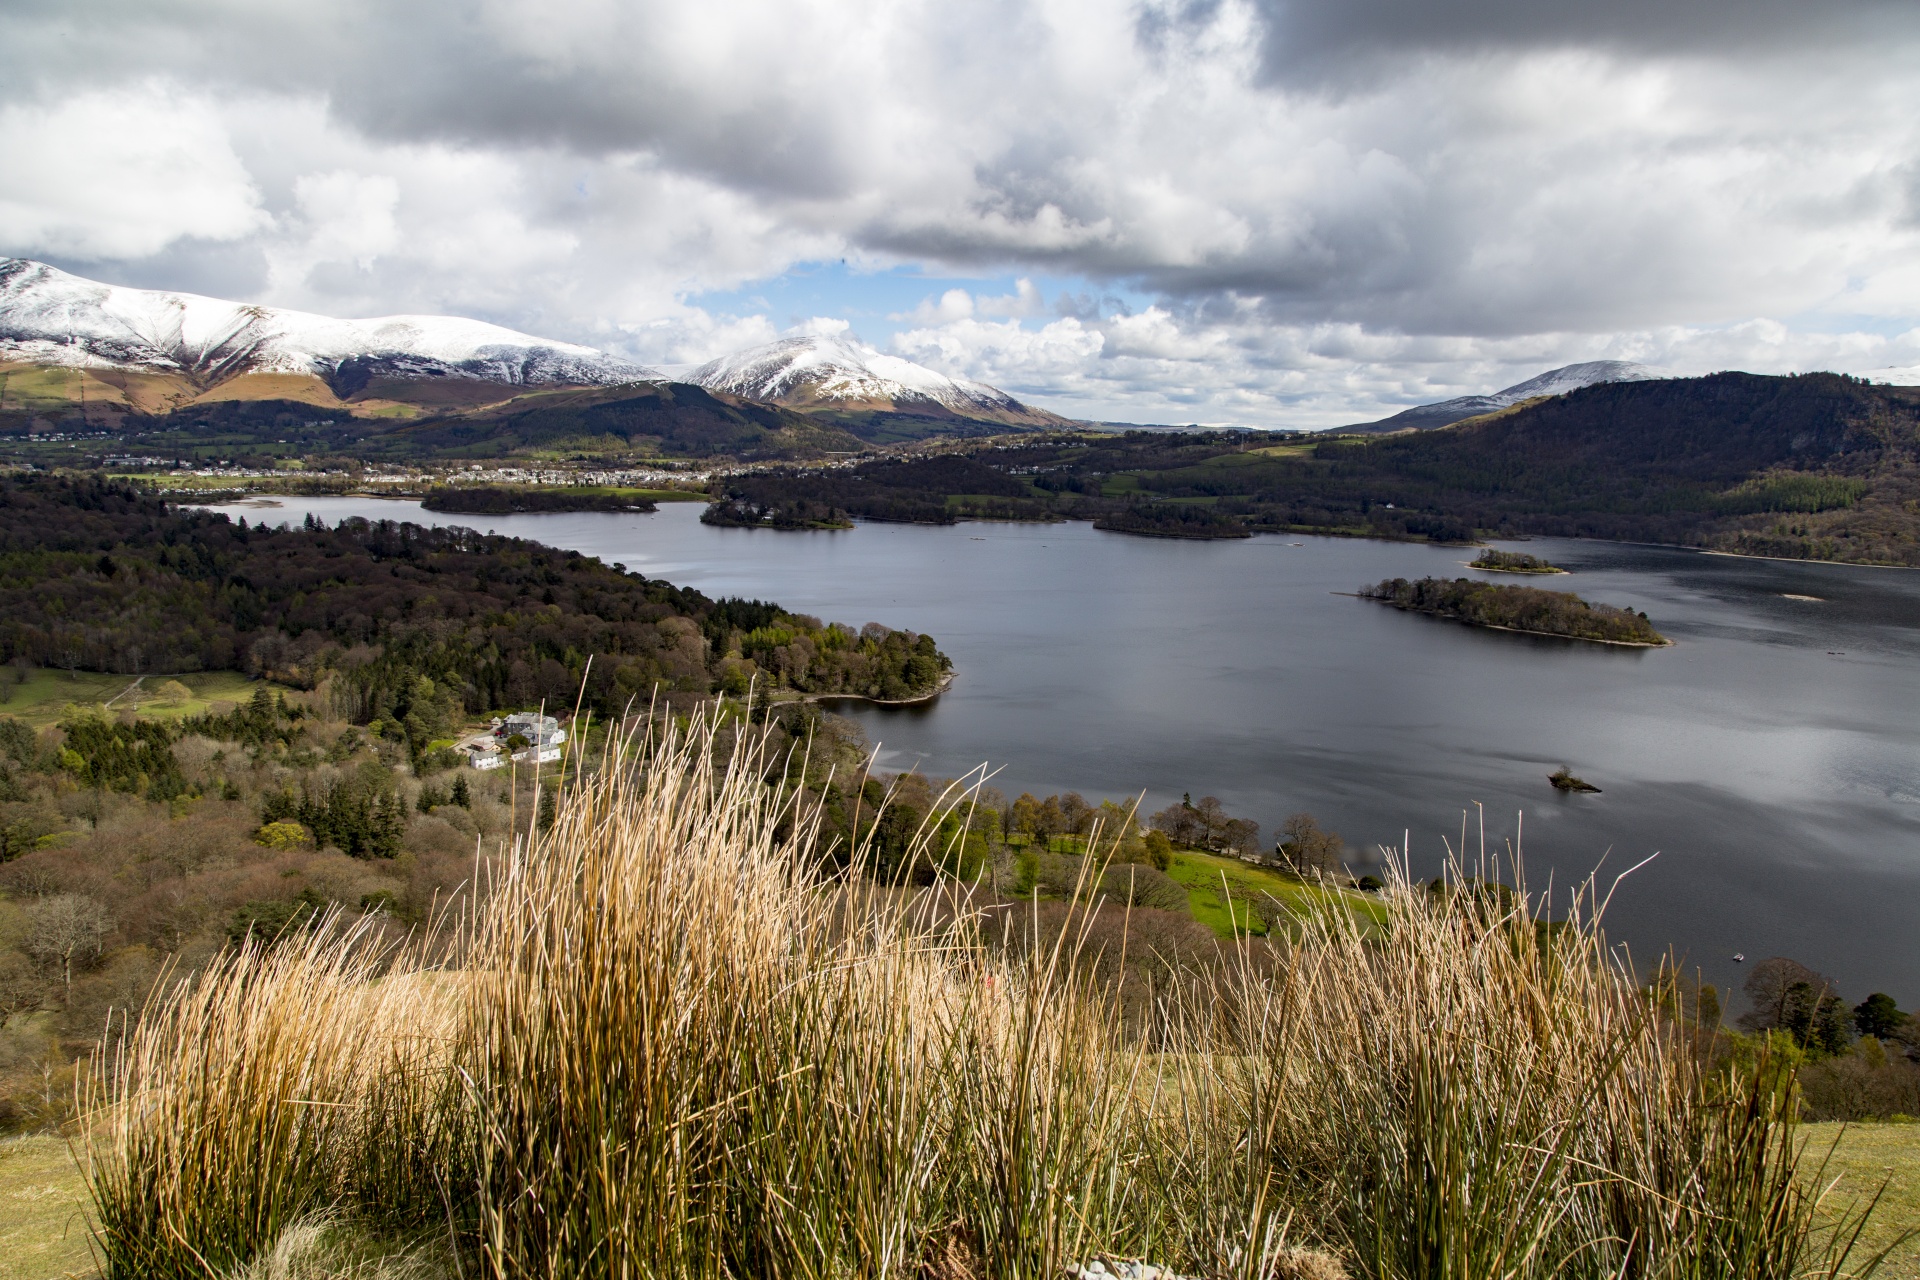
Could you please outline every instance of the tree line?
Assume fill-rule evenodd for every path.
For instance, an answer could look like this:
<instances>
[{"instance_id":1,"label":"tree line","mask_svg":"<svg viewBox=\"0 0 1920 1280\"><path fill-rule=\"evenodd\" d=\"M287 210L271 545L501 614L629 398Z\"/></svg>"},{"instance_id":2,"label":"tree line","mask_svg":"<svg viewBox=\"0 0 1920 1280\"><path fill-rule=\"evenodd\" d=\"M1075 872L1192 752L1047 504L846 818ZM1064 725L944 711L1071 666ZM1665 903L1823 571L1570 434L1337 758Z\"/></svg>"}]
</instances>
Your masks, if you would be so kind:
<instances>
[{"instance_id":1,"label":"tree line","mask_svg":"<svg viewBox=\"0 0 1920 1280\"><path fill-rule=\"evenodd\" d=\"M1103 436L1044 434L950 445L939 457L774 473L725 480L717 496L774 515L804 503L869 519L946 523L958 518L1088 519L1115 531L1172 536L1238 536L1242 531L1309 532L1457 543L1495 535L1575 536L1665 542L1758 554L1920 565L1920 391L1826 373L1779 377L1726 373L1697 378L1597 385L1484 420L1388 437L1264 437L1242 432L1129 432Z\"/></svg>"},{"instance_id":2,"label":"tree line","mask_svg":"<svg viewBox=\"0 0 1920 1280\"><path fill-rule=\"evenodd\" d=\"M394 726L418 753L443 732L449 718L546 703L571 707L577 698L604 717L663 692L707 693L744 688L891 698L931 692L951 665L930 637L870 624L860 629L785 612L766 602L720 601L571 552L470 530L354 520L329 529L311 518L302 528L251 527L216 513L178 510L130 487L93 479L29 477L0 479L0 660L129 674L237 669L306 690L330 681L356 723Z\"/></svg>"}]
</instances>

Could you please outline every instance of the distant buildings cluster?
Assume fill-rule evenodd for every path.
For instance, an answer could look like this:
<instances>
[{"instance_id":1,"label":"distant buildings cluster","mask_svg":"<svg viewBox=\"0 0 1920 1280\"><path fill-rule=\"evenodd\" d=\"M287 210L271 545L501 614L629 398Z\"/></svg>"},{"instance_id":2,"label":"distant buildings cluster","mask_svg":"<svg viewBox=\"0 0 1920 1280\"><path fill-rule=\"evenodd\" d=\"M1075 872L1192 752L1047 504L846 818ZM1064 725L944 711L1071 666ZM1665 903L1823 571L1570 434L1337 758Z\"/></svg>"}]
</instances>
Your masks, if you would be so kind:
<instances>
[{"instance_id":1,"label":"distant buildings cluster","mask_svg":"<svg viewBox=\"0 0 1920 1280\"><path fill-rule=\"evenodd\" d=\"M466 748L469 763L474 769L484 770L502 767L508 761L534 764L559 761L567 733L555 717L535 712L522 712L494 719L491 738L469 742Z\"/></svg>"}]
</instances>

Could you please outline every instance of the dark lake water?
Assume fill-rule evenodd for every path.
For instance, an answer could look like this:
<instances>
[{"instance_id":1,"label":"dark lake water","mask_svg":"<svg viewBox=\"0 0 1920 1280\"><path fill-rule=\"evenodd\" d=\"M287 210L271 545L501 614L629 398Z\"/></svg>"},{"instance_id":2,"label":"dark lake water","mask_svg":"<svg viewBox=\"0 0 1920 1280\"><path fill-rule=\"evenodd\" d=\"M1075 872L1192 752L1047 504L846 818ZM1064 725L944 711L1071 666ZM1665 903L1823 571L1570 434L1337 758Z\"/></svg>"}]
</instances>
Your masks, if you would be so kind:
<instances>
[{"instance_id":1,"label":"dark lake water","mask_svg":"<svg viewBox=\"0 0 1920 1280\"><path fill-rule=\"evenodd\" d=\"M709 594L756 597L855 626L870 620L931 633L958 666L958 681L931 707L848 710L881 749L881 765L952 777L990 761L1006 794L1078 791L1092 798L1145 794L1147 812L1189 793L1214 795L1270 832L1292 811L1309 810L1362 851L1407 842L1415 874L1434 873L1468 812L1497 848L1523 830L1528 882L1565 887L1597 870L1604 880L1658 854L1619 884L1607 916L1609 934L1645 961L1672 945L1720 985L1743 979L1731 956L1789 955L1837 978L1849 1001L1883 989L1912 1009L1920 997L1920 573L1748 560L1643 546L1538 539L1525 547L1575 571L1551 585L1646 612L1676 647L1635 651L1470 629L1340 595L1387 576L1465 575L1466 550L1354 540L1264 537L1215 544L1139 538L1068 525L965 524L946 528L867 524L850 531L802 533L707 528L693 503L646 515L435 516L412 504L368 499L291 499L252 518L358 515L477 526L578 550ZM1561 796L1545 777L1563 763L1604 790L1593 796Z\"/></svg>"}]
</instances>

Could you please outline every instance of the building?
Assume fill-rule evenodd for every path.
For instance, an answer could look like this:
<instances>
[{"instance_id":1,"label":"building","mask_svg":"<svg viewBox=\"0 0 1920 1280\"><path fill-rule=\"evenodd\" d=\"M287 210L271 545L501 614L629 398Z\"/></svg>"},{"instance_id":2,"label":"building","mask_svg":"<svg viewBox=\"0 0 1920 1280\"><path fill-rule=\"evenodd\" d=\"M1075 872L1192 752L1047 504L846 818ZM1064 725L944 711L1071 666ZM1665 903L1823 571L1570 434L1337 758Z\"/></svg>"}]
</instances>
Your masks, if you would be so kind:
<instances>
[{"instance_id":1,"label":"building","mask_svg":"<svg viewBox=\"0 0 1920 1280\"><path fill-rule=\"evenodd\" d=\"M530 747L542 749L542 759L557 758L557 747L566 740L566 732L555 717L533 712L523 712L510 715L496 725L493 735L503 742L517 735L523 737ZM543 753L550 748L556 749L556 754L550 757Z\"/></svg>"}]
</instances>

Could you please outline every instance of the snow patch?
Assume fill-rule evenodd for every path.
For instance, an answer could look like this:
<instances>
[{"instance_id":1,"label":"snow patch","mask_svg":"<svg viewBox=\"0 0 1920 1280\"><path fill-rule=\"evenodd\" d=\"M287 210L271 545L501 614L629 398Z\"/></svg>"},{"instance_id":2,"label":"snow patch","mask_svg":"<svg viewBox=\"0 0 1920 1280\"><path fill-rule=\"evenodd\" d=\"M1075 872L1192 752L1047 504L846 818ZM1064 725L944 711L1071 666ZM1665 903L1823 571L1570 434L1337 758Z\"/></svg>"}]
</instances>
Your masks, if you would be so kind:
<instances>
[{"instance_id":1,"label":"snow patch","mask_svg":"<svg viewBox=\"0 0 1920 1280\"><path fill-rule=\"evenodd\" d=\"M886 402L901 410L934 405L964 416L1026 412L1025 407L1006 393L980 383L952 378L900 357L889 355L837 334L816 333L790 337L707 362L687 375L687 380L706 388L761 401L844 402L851 406Z\"/></svg>"},{"instance_id":2,"label":"snow patch","mask_svg":"<svg viewBox=\"0 0 1920 1280\"><path fill-rule=\"evenodd\" d=\"M588 347L543 339L475 320L445 316L392 316L357 320L237 303L190 294L118 287L87 280L31 260L0 258L0 358L77 367L105 367L181 373L208 383L247 372L312 374L334 381L340 378L448 376L511 384L563 383L607 385L660 379L658 372Z\"/></svg>"}]
</instances>

